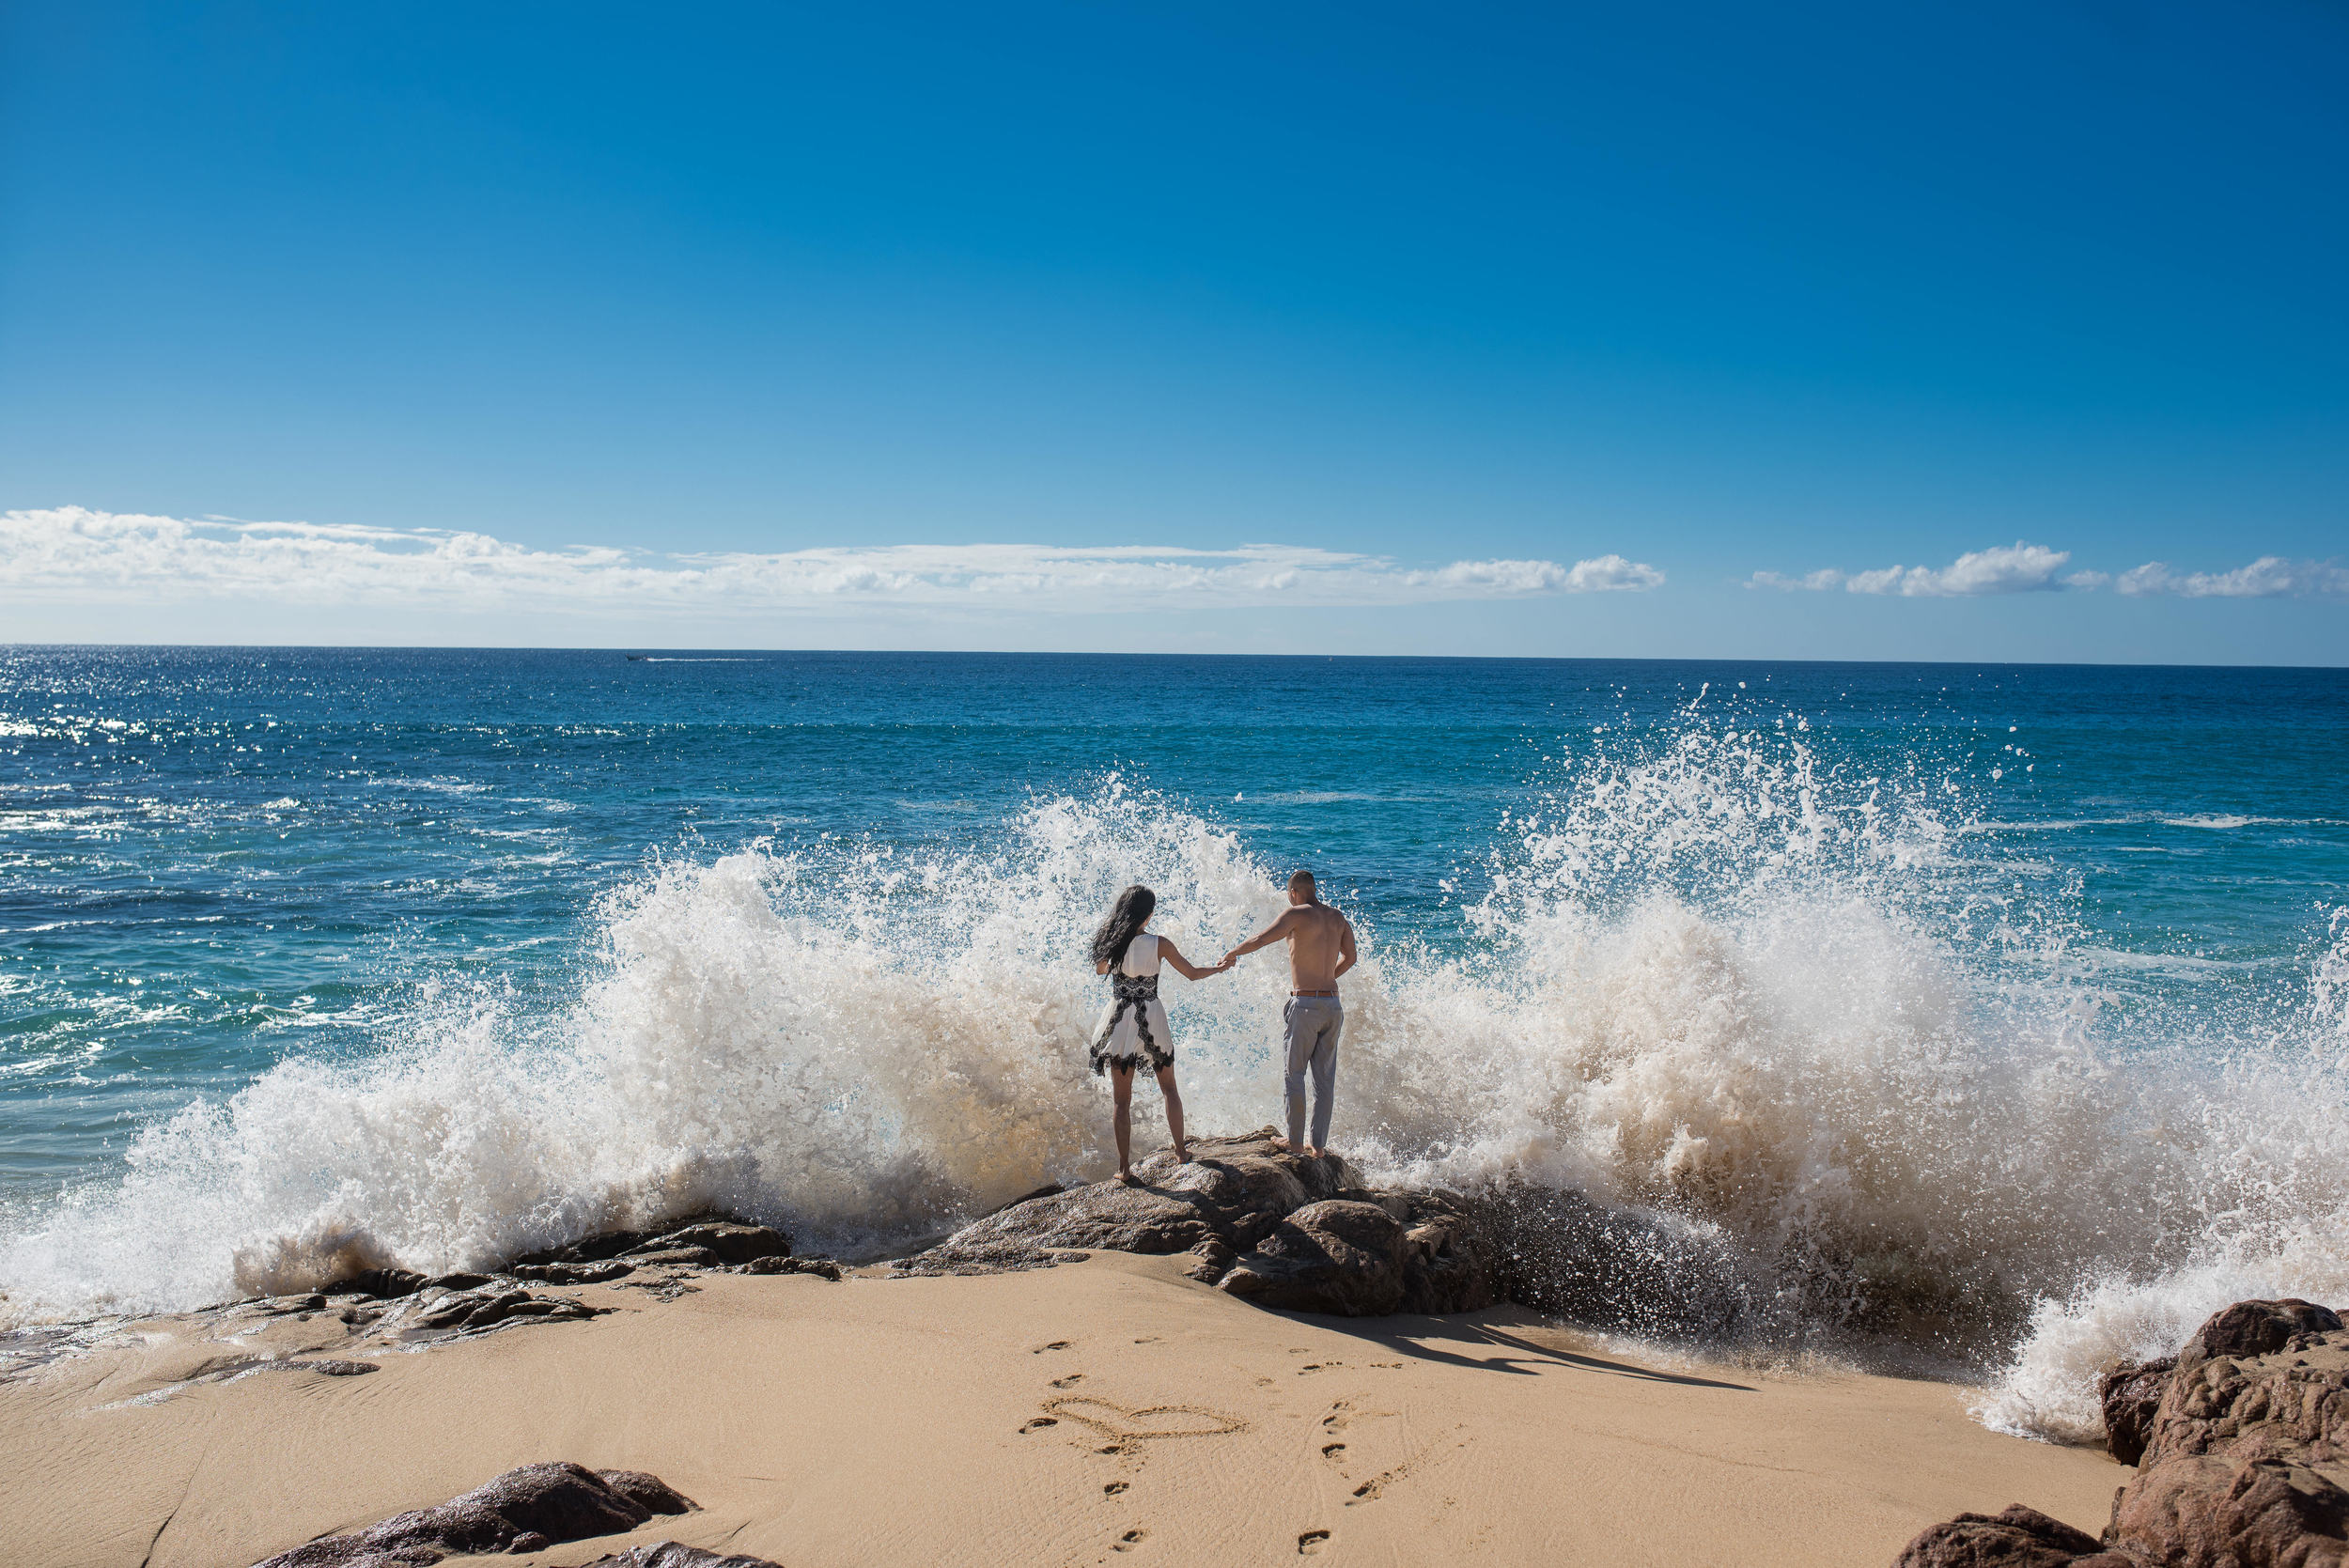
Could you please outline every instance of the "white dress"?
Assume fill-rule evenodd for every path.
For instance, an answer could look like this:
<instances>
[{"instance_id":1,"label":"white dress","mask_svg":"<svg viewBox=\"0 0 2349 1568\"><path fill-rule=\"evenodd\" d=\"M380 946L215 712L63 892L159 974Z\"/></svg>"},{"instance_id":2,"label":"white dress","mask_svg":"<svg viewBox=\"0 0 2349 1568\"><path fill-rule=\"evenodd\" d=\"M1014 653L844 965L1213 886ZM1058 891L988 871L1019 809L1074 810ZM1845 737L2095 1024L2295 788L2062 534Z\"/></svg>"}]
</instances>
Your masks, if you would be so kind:
<instances>
[{"instance_id":1,"label":"white dress","mask_svg":"<svg viewBox=\"0 0 2349 1568\"><path fill-rule=\"evenodd\" d=\"M1173 1064L1173 1041L1165 1010L1156 992L1160 967L1159 938L1145 931L1135 936L1109 975L1112 994L1094 1031L1091 1063L1097 1076L1112 1063L1131 1070L1146 1060L1153 1070Z\"/></svg>"}]
</instances>

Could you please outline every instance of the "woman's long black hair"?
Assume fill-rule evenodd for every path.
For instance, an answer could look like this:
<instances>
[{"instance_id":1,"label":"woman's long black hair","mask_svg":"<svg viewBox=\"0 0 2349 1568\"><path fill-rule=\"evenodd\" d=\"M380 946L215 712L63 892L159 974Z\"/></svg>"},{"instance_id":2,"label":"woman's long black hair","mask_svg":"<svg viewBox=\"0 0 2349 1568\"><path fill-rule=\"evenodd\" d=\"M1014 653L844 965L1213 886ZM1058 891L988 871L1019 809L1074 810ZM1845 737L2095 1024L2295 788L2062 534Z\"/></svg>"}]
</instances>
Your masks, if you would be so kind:
<instances>
[{"instance_id":1,"label":"woman's long black hair","mask_svg":"<svg viewBox=\"0 0 2349 1568\"><path fill-rule=\"evenodd\" d=\"M1156 897L1151 888L1137 884L1127 888L1117 896L1109 914L1094 936L1091 946L1091 956L1097 964L1107 963L1114 967L1122 957L1127 947L1155 912Z\"/></svg>"}]
</instances>

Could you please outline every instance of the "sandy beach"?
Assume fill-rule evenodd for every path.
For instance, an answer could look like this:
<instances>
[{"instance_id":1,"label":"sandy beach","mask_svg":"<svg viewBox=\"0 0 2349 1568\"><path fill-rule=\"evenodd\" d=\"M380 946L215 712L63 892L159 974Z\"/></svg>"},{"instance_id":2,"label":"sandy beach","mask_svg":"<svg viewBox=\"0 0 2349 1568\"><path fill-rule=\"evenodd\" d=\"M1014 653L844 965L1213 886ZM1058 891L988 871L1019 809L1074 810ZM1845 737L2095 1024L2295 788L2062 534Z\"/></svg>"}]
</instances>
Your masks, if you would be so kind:
<instances>
[{"instance_id":1,"label":"sandy beach","mask_svg":"<svg viewBox=\"0 0 2349 1568\"><path fill-rule=\"evenodd\" d=\"M1348 1320L1268 1312L1182 1277L1177 1260L1098 1253L1083 1264L992 1277L920 1279L708 1276L672 1300L615 1285L571 1293L615 1312L589 1322L529 1324L418 1352L383 1354L366 1376L282 1372L188 1382L226 1356L333 1354L350 1331L327 1311L246 1323L230 1343L217 1319L154 1319L0 1385L0 1558L22 1568L238 1568L313 1538L447 1499L517 1465L554 1458L656 1473L702 1506L635 1532L497 1560L572 1565L636 1543L671 1539L803 1564L1286 1563L1303 1554L1359 1563L1887 1564L1919 1529L1955 1514L2023 1501L2094 1531L2126 1471L2100 1453L1996 1436L1968 1419L1963 1389L1878 1376L1765 1373L1627 1353L1506 1307L1455 1316Z\"/></svg>"}]
</instances>

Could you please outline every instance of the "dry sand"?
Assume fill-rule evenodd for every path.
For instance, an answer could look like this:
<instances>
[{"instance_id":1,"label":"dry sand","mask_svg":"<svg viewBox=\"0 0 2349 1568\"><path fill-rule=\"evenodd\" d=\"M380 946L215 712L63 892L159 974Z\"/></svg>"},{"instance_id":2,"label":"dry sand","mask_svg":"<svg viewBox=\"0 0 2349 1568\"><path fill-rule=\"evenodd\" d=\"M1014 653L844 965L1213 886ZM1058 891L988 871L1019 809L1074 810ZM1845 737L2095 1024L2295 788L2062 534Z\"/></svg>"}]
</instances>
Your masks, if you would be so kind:
<instances>
[{"instance_id":1,"label":"dry sand","mask_svg":"<svg viewBox=\"0 0 2349 1568\"><path fill-rule=\"evenodd\" d=\"M672 1538L811 1568L837 1564L1274 1564L1310 1555L1335 1563L1887 1565L1916 1529L1957 1513L2024 1501L2093 1532L2125 1471L2100 1454L1998 1436L1968 1421L1960 1389L1873 1376L1761 1374L1630 1355L1504 1309L1451 1318L1321 1319L1267 1313L1180 1277L1177 1260L1098 1254L1083 1265L998 1277L886 1281L715 1275L669 1303L617 1286L577 1293L625 1311L589 1323L538 1324L384 1358L373 1375L261 1373L227 1382L179 1383L225 1349L180 1318L139 1326L134 1341L35 1368L0 1386L0 1560L13 1568L238 1568L307 1539L446 1499L516 1465L552 1459L651 1471L700 1502L703 1511L617 1536L483 1563L574 1565L631 1544ZM252 1345L334 1353L346 1332L331 1312L272 1325Z\"/></svg>"}]
</instances>

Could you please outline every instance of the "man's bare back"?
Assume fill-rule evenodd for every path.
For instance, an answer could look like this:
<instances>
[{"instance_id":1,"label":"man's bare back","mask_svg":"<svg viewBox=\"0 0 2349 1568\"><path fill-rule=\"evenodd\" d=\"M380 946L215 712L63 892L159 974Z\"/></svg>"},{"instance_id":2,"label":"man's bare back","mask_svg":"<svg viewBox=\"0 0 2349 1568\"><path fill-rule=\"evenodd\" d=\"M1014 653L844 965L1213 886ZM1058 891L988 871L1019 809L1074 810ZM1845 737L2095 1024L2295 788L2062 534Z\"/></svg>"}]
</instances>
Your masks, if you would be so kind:
<instances>
[{"instance_id":1,"label":"man's bare back","mask_svg":"<svg viewBox=\"0 0 2349 1568\"><path fill-rule=\"evenodd\" d=\"M1223 959L1221 968L1277 940L1287 943L1294 990L1283 1016L1286 1062L1284 1088L1288 1115L1288 1138L1274 1141L1275 1147L1299 1148L1315 1157L1324 1154L1333 1102L1337 1045L1344 1018L1335 983L1358 961L1354 934L1344 915L1318 901L1312 874L1299 870L1288 881L1289 908L1265 931L1234 948ZM1305 1080L1310 1072L1315 1087L1311 1141L1305 1138Z\"/></svg>"},{"instance_id":2,"label":"man's bare back","mask_svg":"<svg viewBox=\"0 0 2349 1568\"><path fill-rule=\"evenodd\" d=\"M1292 905L1268 929L1226 954L1224 964L1280 940L1287 943L1294 990L1299 993L1334 993L1338 977L1353 967L1357 957L1354 934L1348 921L1335 908L1319 902L1308 885L1301 891L1292 888Z\"/></svg>"}]
</instances>

